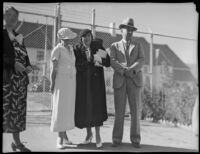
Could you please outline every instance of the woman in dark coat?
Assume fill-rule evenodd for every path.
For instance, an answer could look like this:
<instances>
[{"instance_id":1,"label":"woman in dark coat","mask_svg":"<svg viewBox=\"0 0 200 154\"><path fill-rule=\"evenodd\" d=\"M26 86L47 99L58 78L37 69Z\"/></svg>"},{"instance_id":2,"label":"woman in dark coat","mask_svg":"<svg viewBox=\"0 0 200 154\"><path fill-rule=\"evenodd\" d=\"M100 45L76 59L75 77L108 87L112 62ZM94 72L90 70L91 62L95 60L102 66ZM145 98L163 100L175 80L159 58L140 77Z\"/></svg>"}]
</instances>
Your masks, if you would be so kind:
<instances>
[{"instance_id":1,"label":"woman in dark coat","mask_svg":"<svg viewBox=\"0 0 200 154\"><path fill-rule=\"evenodd\" d=\"M26 111L27 101L26 103L27 95L27 87L29 83L28 75L27 74L31 72L32 69L27 52L23 42L23 37L21 34L17 34L14 30L18 20L18 16L19 12L13 7L6 7L4 16L5 22L5 29L3 29L3 133L12 133L14 142L12 142L11 146L14 151L18 150L24 152L29 152L30 150L23 145L20 140L20 133L26 129Z\"/></svg>"},{"instance_id":2,"label":"woman in dark coat","mask_svg":"<svg viewBox=\"0 0 200 154\"><path fill-rule=\"evenodd\" d=\"M108 53L103 59L100 55L96 54L99 49L105 50L102 44L102 40L93 40L92 32L88 29L81 31L80 36L81 40L79 44L75 45L74 50L76 60L75 64L77 73L76 74L76 93L75 116L75 126L79 128L87 128L87 135L85 141L81 144L87 144L91 142L93 135L90 127L95 127L96 133L96 145L98 148L102 146L100 135L100 126L102 126L104 121L106 121L108 117L107 115L106 98L105 86L104 73L103 66L108 67L110 66L110 59Z\"/></svg>"}]
</instances>

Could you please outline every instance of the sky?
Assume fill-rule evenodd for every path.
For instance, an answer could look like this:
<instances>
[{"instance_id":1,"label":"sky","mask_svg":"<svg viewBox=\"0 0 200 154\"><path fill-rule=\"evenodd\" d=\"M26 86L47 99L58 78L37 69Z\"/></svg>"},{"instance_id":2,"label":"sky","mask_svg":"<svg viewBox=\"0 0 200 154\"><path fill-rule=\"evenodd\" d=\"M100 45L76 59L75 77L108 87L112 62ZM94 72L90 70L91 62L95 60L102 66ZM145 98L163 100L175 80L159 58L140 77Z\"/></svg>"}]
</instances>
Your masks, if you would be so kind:
<instances>
[{"instance_id":1,"label":"sky","mask_svg":"<svg viewBox=\"0 0 200 154\"><path fill-rule=\"evenodd\" d=\"M172 36L182 37L197 40L198 36L198 19L199 17L195 4L191 3L98 3L96 2L92 3L83 3L60 3L61 9L62 19L65 20L92 24L92 9L95 9L95 24L103 26L109 26L110 22L115 22L117 29L119 25L125 18L130 17L134 19L135 28L136 26L139 32L152 32L156 34L160 34ZM154 36L152 42L162 44L167 44L183 62L197 65L197 45L198 45L197 41L193 41L178 39L162 37ZM55 8L57 3L4 3L4 6L11 5L15 7L20 11L34 12L44 14L51 15L55 15ZM150 42L150 35L146 35L138 33L135 33L136 36L141 36L145 37L148 42ZM32 17L31 20L35 20Z\"/></svg>"}]
</instances>

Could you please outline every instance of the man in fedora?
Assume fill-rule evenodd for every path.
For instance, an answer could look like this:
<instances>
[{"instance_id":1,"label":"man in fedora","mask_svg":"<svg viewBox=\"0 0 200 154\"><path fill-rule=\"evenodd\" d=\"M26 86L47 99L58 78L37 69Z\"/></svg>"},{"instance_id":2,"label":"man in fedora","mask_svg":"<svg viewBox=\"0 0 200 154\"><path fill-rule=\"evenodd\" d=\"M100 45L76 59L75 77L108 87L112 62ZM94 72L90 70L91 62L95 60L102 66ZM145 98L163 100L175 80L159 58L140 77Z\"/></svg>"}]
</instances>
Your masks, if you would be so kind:
<instances>
[{"instance_id":1,"label":"man in fedora","mask_svg":"<svg viewBox=\"0 0 200 154\"><path fill-rule=\"evenodd\" d=\"M144 53L142 47L139 43L133 41L132 38L133 32L137 30L134 26L134 22L132 18L128 18L123 21L123 23L119 25L119 29L121 30L122 38L123 39L118 42L113 43L110 48L110 54L111 66L114 70L113 79L114 97L115 113L115 118L112 137L113 142L112 146L114 147L119 146L122 141L123 133L123 129L125 110L127 97L128 95L128 100L130 108L131 119L130 138L133 146L137 148L141 148L140 143L141 139L140 132L140 115L139 110L140 112L139 106L141 102L141 89L143 85L143 82L141 69L144 63Z\"/></svg>"}]
</instances>

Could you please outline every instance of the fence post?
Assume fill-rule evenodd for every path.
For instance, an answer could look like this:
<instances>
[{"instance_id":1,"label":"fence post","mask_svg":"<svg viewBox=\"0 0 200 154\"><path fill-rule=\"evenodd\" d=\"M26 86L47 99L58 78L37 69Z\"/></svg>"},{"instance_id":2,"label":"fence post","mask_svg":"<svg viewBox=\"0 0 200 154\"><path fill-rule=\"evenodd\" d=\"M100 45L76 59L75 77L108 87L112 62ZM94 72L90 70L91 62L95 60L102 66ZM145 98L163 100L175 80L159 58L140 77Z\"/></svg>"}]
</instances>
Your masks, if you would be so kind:
<instances>
[{"instance_id":1,"label":"fence post","mask_svg":"<svg viewBox=\"0 0 200 154\"><path fill-rule=\"evenodd\" d=\"M150 49L150 61L149 66L150 64L149 71L151 77L150 82L150 88L153 93L153 34L151 31L150 38L151 36Z\"/></svg>"},{"instance_id":2,"label":"fence post","mask_svg":"<svg viewBox=\"0 0 200 154\"><path fill-rule=\"evenodd\" d=\"M60 26L61 19L59 18L61 18L60 13L60 4L59 2L56 6L55 13L54 24L53 35L54 33L53 38L53 48L56 46L57 42L57 33L58 29L62 26Z\"/></svg>"},{"instance_id":3,"label":"fence post","mask_svg":"<svg viewBox=\"0 0 200 154\"><path fill-rule=\"evenodd\" d=\"M47 25L48 26L47 22L48 24L47 18L49 17L46 17L46 23L45 36L45 47L44 56L43 69L43 80L44 78L43 87L43 92L45 92L46 85L45 80L46 74L47 60L46 58L47 54L47 27L48 29Z\"/></svg>"},{"instance_id":4,"label":"fence post","mask_svg":"<svg viewBox=\"0 0 200 154\"><path fill-rule=\"evenodd\" d=\"M95 29L95 9L92 9L92 28L91 26L92 30L93 38L95 39L96 38Z\"/></svg>"}]
</instances>

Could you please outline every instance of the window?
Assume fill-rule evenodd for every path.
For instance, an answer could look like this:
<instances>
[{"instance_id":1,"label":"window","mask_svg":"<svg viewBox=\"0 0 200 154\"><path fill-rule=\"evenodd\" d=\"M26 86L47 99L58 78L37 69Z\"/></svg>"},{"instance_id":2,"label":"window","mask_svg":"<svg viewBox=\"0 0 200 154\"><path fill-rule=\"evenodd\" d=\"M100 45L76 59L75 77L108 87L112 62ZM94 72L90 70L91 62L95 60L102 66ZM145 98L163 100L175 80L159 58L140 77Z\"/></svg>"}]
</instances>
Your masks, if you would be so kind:
<instances>
[{"instance_id":1,"label":"window","mask_svg":"<svg viewBox=\"0 0 200 154\"><path fill-rule=\"evenodd\" d=\"M44 59L44 51L37 51L37 55L36 60L39 61L43 61Z\"/></svg>"}]
</instances>

